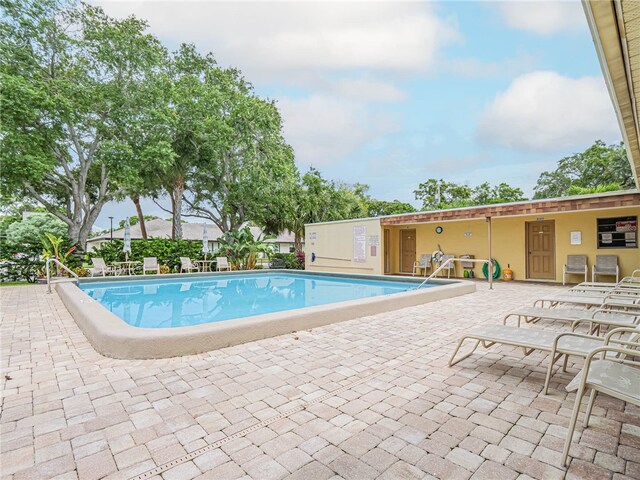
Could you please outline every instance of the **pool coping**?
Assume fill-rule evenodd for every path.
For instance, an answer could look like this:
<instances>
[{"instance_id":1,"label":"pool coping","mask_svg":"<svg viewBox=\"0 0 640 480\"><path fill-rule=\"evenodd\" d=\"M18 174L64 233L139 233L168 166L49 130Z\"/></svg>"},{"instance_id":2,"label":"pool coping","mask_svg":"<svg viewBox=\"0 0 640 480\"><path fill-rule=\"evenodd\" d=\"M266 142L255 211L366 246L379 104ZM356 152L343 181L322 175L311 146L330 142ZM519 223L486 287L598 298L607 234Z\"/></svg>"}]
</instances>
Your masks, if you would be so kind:
<instances>
[{"instance_id":1,"label":"pool coping","mask_svg":"<svg viewBox=\"0 0 640 480\"><path fill-rule=\"evenodd\" d=\"M476 288L475 283L462 280L443 281L437 280L438 288L429 288L297 309L191 326L168 328L140 328L129 325L98 302L90 297L74 283L59 283L55 285L56 291L78 325L95 349L104 356L123 359L141 359L164 358L195 354L276 336L417 305L474 292ZM396 281L418 284L423 279L405 278L391 278L387 276L322 272L307 272L296 270L276 270L278 272L350 278ZM161 275L162 279L229 276L259 272L274 273L273 269L247 272L222 272ZM95 277L91 279L83 279L82 283L109 281L156 279L161 276L147 276Z\"/></svg>"}]
</instances>

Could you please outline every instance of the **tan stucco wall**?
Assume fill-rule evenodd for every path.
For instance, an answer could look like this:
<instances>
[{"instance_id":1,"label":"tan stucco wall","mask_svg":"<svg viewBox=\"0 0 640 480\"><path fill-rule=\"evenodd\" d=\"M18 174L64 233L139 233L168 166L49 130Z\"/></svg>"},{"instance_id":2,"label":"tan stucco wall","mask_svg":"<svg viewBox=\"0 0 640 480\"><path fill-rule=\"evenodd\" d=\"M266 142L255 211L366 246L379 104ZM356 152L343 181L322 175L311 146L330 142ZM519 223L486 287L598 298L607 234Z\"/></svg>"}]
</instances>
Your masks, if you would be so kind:
<instances>
[{"instance_id":1,"label":"tan stucco wall","mask_svg":"<svg viewBox=\"0 0 640 480\"><path fill-rule=\"evenodd\" d=\"M359 220L310 225L305 228L305 245L306 269L312 271L328 271L348 273L375 274L381 274L383 257L382 242L383 242L381 228L379 219ZM364 226L366 230L366 257L364 262L354 262L354 226ZM376 237L380 240L376 248L375 256L371 255L371 237ZM316 259L312 263L312 256L315 252Z\"/></svg>"},{"instance_id":2,"label":"tan stucco wall","mask_svg":"<svg viewBox=\"0 0 640 480\"><path fill-rule=\"evenodd\" d=\"M640 268L640 248L597 249L597 218L603 218L635 215L640 217L640 207L626 207L611 209L603 209L585 212L574 212L557 214L496 218L492 219L492 255L504 269L508 264L514 272L515 280L526 280L525 222L531 222L540 219L555 221L556 275L555 280L561 283L563 266L568 254L583 254L588 255L589 277L596 255L617 255L621 276L630 275L634 269ZM483 219L396 226L385 226L381 228L390 230L391 273L399 273L399 230L405 228L416 228L416 257L419 258L421 254L434 252L439 243L444 253L457 255L470 254L478 258L488 258L487 222ZM570 245L570 231L582 231L582 245ZM567 281L574 282L582 281L580 276L570 276ZM435 229L439 224L444 230L442 234L436 234ZM480 264L475 269L475 274L482 277ZM612 281L612 277L602 277L602 281ZM465 231L471 235L465 237Z\"/></svg>"}]
</instances>

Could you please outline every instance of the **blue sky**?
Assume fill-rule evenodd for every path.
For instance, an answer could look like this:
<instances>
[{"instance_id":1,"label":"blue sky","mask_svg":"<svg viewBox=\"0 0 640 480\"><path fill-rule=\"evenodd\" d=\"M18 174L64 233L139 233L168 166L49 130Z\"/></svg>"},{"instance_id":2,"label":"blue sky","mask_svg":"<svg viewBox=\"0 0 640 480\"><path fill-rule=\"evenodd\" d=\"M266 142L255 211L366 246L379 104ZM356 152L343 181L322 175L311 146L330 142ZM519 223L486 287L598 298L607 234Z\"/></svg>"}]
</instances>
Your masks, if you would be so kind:
<instances>
[{"instance_id":1,"label":"blue sky","mask_svg":"<svg viewBox=\"0 0 640 480\"><path fill-rule=\"evenodd\" d=\"M105 1L100 3L110 15L121 16L132 14L148 20L151 30L171 49L181 42L193 42L203 51L212 51L221 65L239 67L260 95L276 100L284 119L285 139L295 148L297 164L302 171L314 165L329 179L370 184L370 193L379 199L408 201L419 207L412 193L419 183L432 177L474 185L487 181L494 183L506 182L523 189L529 196L541 171L551 169L561 157L586 149L598 138L613 144L621 138L580 1L442 2L339 2ZM127 202L107 205L97 224L107 228L109 214L119 218L135 212ZM144 212L162 216L156 206L147 201Z\"/></svg>"}]
</instances>

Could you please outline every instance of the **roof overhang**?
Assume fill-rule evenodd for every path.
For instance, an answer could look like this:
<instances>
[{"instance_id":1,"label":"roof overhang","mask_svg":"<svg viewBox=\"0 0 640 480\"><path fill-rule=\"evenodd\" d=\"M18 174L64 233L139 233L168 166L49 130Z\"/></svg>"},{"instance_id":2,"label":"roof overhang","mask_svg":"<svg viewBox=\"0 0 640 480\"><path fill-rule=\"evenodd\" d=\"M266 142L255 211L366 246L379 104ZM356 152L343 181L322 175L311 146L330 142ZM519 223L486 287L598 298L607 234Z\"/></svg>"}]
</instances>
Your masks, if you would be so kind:
<instances>
[{"instance_id":1,"label":"roof overhang","mask_svg":"<svg viewBox=\"0 0 640 480\"><path fill-rule=\"evenodd\" d=\"M640 98L640 2L629 0L582 0L584 9L604 76L616 113L637 187L640 188L640 134L636 98Z\"/></svg>"}]
</instances>

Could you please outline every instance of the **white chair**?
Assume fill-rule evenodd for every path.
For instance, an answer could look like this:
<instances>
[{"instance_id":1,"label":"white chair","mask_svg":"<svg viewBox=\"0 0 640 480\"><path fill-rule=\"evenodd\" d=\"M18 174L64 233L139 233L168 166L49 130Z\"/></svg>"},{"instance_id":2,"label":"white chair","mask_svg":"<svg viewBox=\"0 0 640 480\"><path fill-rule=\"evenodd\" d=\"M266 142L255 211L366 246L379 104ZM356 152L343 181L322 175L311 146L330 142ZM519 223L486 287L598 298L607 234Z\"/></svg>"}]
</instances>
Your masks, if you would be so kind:
<instances>
[{"instance_id":1,"label":"white chair","mask_svg":"<svg viewBox=\"0 0 640 480\"><path fill-rule=\"evenodd\" d=\"M563 268L563 285L567 284L566 283L566 275L571 274L584 275L584 280L586 283L588 274L587 259L587 255L567 255L567 262Z\"/></svg>"},{"instance_id":2,"label":"white chair","mask_svg":"<svg viewBox=\"0 0 640 480\"><path fill-rule=\"evenodd\" d=\"M456 267L455 263L455 259L447 264L443 267L442 271L447 271L447 278L450 278L451 272L452 269L454 273L454 279L457 275ZM450 254L442 256L442 260L441 265L444 265L447 260L454 259L455 255Z\"/></svg>"},{"instance_id":3,"label":"white chair","mask_svg":"<svg viewBox=\"0 0 640 480\"><path fill-rule=\"evenodd\" d=\"M143 275L146 275L147 270L148 271L153 271L158 274L160 274L160 267L159 265L156 257L144 257L143 260Z\"/></svg>"},{"instance_id":4,"label":"white chair","mask_svg":"<svg viewBox=\"0 0 640 480\"><path fill-rule=\"evenodd\" d=\"M595 263L592 267L592 281L596 283L596 275L607 275L616 277L616 284L619 280L619 269L616 255L596 255L596 259Z\"/></svg>"},{"instance_id":5,"label":"white chair","mask_svg":"<svg viewBox=\"0 0 640 480\"><path fill-rule=\"evenodd\" d=\"M432 268L431 258L431 254L422 254L419 261L414 262L412 275L415 276L417 271L423 270L426 277L427 271Z\"/></svg>"},{"instance_id":6,"label":"white chair","mask_svg":"<svg viewBox=\"0 0 640 480\"><path fill-rule=\"evenodd\" d=\"M640 363L637 359L639 355L640 341L640 327L625 327L612 330L605 339L604 345L591 351L587 356L582 370L569 384L565 389L570 392L576 390L576 396L564 446L561 461L563 466L567 466L569 451L580 409L582 398L590 388L591 392L582 425L587 428L597 393L602 393L640 407ZM618 340L610 338L614 332L618 333L631 332L632 336L627 340Z\"/></svg>"},{"instance_id":7,"label":"white chair","mask_svg":"<svg viewBox=\"0 0 640 480\"><path fill-rule=\"evenodd\" d=\"M192 271L199 271L199 267L197 265L193 264L190 258L186 257L180 257L181 266L180 273L186 272L189 273Z\"/></svg>"},{"instance_id":8,"label":"white chair","mask_svg":"<svg viewBox=\"0 0 640 480\"><path fill-rule=\"evenodd\" d=\"M86 269L90 272L91 276L96 276L100 275L105 276L108 274L115 274L118 272L113 266L108 266L103 258L99 257L91 258L93 266L92 268Z\"/></svg>"},{"instance_id":9,"label":"white chair","mask_svg":"<svg viewBox=\"0 0 640 480\"><path fill-rule=\"evenodd\" d=\"M229 265L227 257L216 257L216 270L219 271L225 270L230 271L231 269L230 265Z\"/></svg>"}]
</instances>

